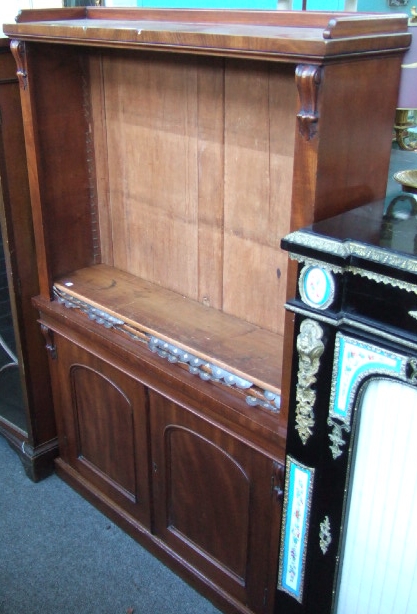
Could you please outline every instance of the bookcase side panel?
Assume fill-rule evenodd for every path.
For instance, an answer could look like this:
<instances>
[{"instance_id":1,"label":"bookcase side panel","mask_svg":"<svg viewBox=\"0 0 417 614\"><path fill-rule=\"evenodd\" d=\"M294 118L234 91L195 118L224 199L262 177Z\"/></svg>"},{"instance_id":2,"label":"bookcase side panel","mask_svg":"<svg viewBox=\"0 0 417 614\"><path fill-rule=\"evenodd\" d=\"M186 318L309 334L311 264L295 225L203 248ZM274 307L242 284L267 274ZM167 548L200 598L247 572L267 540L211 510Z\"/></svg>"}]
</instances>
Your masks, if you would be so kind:
<instances>
[{"instance_id":1,"label":"bookcase side panel","mask_svg":"<svg viewBox=\"0 0 417 614\"><path fill-rule=\"evenodd\" d=\"M397 99L398 57L386 57L382 69L379 60L369 59L326 66L323 72L323 83L322 100L320 106L320 137L317 190L314 217L316 221L373 201L385 197L387 182Z\"/></svg>"},{"instance_id":2,"label":"bookcase side panel","mask_svg":"<svg viewBox=\"0 0 417 614\"><path fill-rule=\"evenodd\" d=\"M31 45L29 67L35 111L33 116L36 120L37 149L40 195L46 253L49 263L49 275L53 279L72 270L93 264L99 260L99 244L94 242L93 227L95 192L91 179L93 159L89 152L91 136L88 123L89 105L86 84L88 77L85 73L82 55L72 48L44 45Z\"/></svg>"}]
</instances>

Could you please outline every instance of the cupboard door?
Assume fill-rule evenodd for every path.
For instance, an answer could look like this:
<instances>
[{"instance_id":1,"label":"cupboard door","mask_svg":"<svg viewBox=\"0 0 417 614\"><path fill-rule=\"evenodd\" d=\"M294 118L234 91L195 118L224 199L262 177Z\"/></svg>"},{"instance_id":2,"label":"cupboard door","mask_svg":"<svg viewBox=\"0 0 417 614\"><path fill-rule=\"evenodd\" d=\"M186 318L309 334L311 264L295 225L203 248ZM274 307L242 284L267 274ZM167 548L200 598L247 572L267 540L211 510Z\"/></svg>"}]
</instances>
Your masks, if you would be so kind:
<instances>
[{"instance_id":1,"label":"cupboard door","mask_svg":"<svg viewBox=\"0 0 417 614\"><path fill-rule=\"evenodd\" d=\"M190 411L150 391L150 406L153 460L155 508L155 531L163 540L201 574L231 596L233 600L246 605L254 612L267 612L272 605L276 568L271 561L278 551L278 536L281 511L281 502L272 488L278 465L274 461L222 429Z\"/></svg>"},{"instance_id":2,"label":"cupboard door","mask_svg":"<svg viewBox=\"0 0 417 614\"><path fill-rule=\"evenodd\" d=\"M51 360L61 459L78 472L91 486L146 526L150 527L147 417L148 403L145 387L107 362L69 341L56 335L56 361Z\"/></svg>"}]
</instances>

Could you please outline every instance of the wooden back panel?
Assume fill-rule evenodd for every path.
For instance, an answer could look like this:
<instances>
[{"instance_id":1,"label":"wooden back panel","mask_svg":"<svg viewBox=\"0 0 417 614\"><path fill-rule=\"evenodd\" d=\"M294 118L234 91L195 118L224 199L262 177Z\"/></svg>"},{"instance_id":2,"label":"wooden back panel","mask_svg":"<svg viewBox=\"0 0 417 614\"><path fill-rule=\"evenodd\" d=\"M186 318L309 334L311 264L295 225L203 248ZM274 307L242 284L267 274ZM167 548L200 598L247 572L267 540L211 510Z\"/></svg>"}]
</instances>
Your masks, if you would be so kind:
<instances>
[{"instance_id":1,"label":"wooden back panel","mask_svg":"<svg viewBox=\"0 0 417 614\"><path fill-rule=\"evenodd\" d=\"M279 248L280 238L289 230L295 124L294 112L296 100L293 67L255 62L181 56L181 62L173 55L145 53L139 57L128 52L113 53L91 63L92 113L94 128L102 254L103 262L275 332L283 333L282 306L285 300L286 274L286 257Z\"/></svg>"}]
</instances>

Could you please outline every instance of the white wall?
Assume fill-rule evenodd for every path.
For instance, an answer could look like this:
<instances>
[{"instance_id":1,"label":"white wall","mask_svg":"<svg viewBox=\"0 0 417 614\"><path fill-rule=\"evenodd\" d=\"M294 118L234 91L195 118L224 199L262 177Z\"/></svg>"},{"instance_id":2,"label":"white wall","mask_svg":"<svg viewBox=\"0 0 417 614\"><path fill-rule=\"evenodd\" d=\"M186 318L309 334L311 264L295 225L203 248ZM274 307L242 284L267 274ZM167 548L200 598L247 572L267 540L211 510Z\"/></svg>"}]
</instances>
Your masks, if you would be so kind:
<instances>
[{"instance_id":1,"label":"white wall","mask_svg":"<svg viewBox=\"0 0 417 614\"><path fill-rule=\"evenodd\" d=\"M21 9L38 8L47 8L62 7L63 5L62 0L7 0L7 2L1 2L0 9L0 24L7 23L11 23L15 21L15 18ZM1 26L1 36L4 36L3 31Z\"/></svg>"}]
</instances>

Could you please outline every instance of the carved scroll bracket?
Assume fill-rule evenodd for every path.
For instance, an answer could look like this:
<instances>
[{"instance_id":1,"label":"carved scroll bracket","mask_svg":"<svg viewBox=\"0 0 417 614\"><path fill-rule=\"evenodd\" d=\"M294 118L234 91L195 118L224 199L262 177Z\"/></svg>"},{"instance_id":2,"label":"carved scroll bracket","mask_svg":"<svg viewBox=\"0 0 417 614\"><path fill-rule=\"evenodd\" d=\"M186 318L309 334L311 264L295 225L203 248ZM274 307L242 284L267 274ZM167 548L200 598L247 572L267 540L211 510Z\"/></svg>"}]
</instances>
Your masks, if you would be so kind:
<instances>
[{"instance_id":1,"label":"carved scroll bracket","mask_svg":"<svg viewBox=\"0 0 417 614\"><path fill-rule=\"evenodd\" d=\"M45 341L46 349L53 361L57 358L57 353L55 344L54 339L54 335L53 331L43 324L41 324L41 331Z\"/></svg>"},{"instance_id":2,"label":"carved scroll bracket","mask_svg":"<svg viewBox=\"0 0 417 614\"><path fill-rule=\"evenodd\" d=\"M313 429L315 424L314 407L316 396L316 392L313 387L320 364L320 359L324 349L324 345L322 341L323 330L319 324L313 320L307 319L302 322L297 340L297 349L299 356L298 379L296 391L296 429L304 445L313 433Z\"/></svg>"},{"instance_id":3,"label":"carved scroll bracket","mask_svg":"<svg viewBox=\"0 0 417 614\"><path fill-rule=\"evenodd\" d=\"M317 124L319 119L318 106L318 94L321 81L321 67L312 65L299 65L296 69L295 77L300 99L300 110L297 116L299 126L299 130L304 139L307 141L311 140L317 132Z\"/></svg>"},{"instance_id":4,"label":"carved scroll bracket","mask_svg":"<svg viewBox=\"0 0 417 614\"><path fill-rule=\"evenodd\" d=\"M26 48L24 42L16 40L12 40L10 44L10 48L13 56L15 60L17 67L17 75L19 83L21 89L25 90L27 86L27 75L26 52Z\"/></svg>"}]
</instances>

